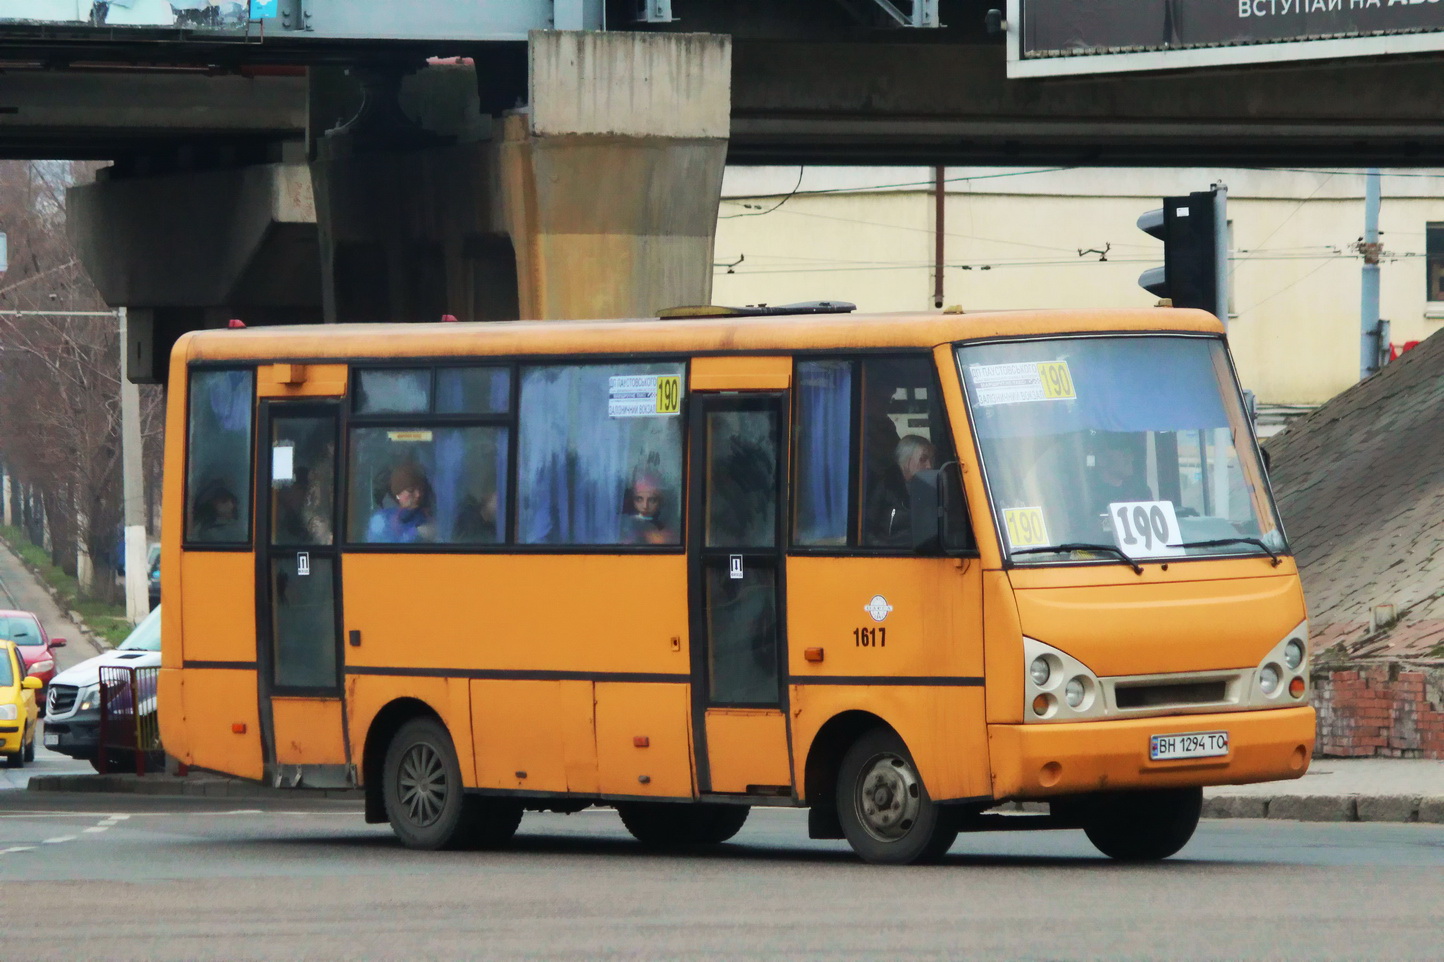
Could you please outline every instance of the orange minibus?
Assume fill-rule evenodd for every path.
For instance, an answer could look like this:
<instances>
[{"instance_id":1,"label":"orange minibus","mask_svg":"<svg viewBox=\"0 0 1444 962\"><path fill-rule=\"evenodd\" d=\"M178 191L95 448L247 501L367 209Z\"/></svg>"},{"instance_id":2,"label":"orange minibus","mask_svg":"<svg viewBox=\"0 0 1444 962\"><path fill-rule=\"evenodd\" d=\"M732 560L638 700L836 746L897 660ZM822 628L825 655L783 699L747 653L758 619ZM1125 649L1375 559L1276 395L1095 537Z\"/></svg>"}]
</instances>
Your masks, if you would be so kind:
<instances>
[{"instance_id":1,"label":"orange minibus","mask_svg":"<svg viewBox=\"0 0 1444 962\"><path fill-rule=\"evenodd\" d=\"M279 786L364 789L366 820L389 822L403 843L421 850L503 844L526 813L614 806L634 837L653 846L720 843L737 833L752 806L806 807L811 837L843 839L866 861L903 864L936 857L966 830L1077 827L1114 859L1163 859L1184 846L1197 826L1204 786L1300 777L1310 761L1314 732L1304 600L1218 319L1199 311L1169 309L864 316L824 302L783 308L704 309L644 320L283 326L187 333L172 352L164 483L162 733L167 751L188 765ZM1031 815L989 812L1007 801L1049 802Z\"/></svg>"}]
</instances>

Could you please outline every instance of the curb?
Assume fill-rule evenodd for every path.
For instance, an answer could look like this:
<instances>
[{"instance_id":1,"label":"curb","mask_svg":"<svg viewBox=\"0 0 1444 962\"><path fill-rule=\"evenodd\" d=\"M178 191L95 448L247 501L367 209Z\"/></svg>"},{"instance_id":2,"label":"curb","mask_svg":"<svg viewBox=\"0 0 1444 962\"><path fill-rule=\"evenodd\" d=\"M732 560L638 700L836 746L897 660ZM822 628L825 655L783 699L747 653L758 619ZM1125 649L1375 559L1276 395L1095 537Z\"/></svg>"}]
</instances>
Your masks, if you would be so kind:
<instances>
[{"instance_id":1,"label":"curb","mask_svg":"<svg viewBox=\"0 0 1444 962\"><path fill-rule=\"evenodd\" d=\"M1313 822L1372 822L1444 824L1444 796L1298 795L1262 796L1226 795L1204 798L1202 817L1212 819L1268 819ZM202 776L111 774L47 775L30 777L27 788L33 792L104 793L219 798L300 797L363 801L364 791L357 789L310 789L278 788L238 779ZM1043 805L1011 803L999 808L1012 811L1043 811Z\"/></svg>"},{"instance_id":2,"label":"curb","mask_svg":"<svg viewBox=\"0 0 1444 962\"><path fill-rule=\"evenodd\" d=\"M1345 822L1444 823L1444 797L1437 796L1323 795L1288 795L1268 796L1246 795L1222 795L1204 798L1202 817L1207 818L1259 818L1315 822Z\"/></svg>"},{"instance_id":3,"label":"curb","mask_svg":"<svg viewBox=\"0 0 1444 962\"><path fill-rule=\"evenodd\" d=\"M29 779L27 789L34 792L126 794L218 798L256 798L260 797L364 800L364 792L358 789L308 789L278 788L238 779L208 777L157 775L139 776L132 774L89 774L85 775L50 775L34 776Z\"/></svg>"}]
</instances>

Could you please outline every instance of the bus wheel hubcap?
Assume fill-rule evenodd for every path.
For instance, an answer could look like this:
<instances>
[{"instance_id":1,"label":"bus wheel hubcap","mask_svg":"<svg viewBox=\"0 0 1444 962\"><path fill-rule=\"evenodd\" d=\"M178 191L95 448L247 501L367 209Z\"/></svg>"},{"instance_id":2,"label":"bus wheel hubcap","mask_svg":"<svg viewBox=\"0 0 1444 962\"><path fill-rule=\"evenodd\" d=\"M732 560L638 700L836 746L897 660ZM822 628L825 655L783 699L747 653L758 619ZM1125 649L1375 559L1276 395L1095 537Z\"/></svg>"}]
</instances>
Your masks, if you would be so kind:
<instances>
[{"instance_id":1,"label":"bus wheel hubcap","mask_svg":"<svg viewBox=\"0 0 1444 962\"><path fill-rule=\"evenodd\" d=\"M895 754L886 754L877 757L865 768L859 781L856 802L857 812L861 824L872 837L881 841L895 841L907 835L916 823L921 806L921 785L915 771L907 760Z\"/></svg>"},{"instance_id":2,"label":"bus wheel hubcap","mask_svg":"<svg viewBox=\"0 0 1444 962\"><path fill-rule=\"evenodd\" d=\"M446 770L437 752L429 744L419 743L409 749L401 762L398 780L400 799L410 820L419 827L429 826L440 817L449 789Z\"/></svg>"}]
</instances>

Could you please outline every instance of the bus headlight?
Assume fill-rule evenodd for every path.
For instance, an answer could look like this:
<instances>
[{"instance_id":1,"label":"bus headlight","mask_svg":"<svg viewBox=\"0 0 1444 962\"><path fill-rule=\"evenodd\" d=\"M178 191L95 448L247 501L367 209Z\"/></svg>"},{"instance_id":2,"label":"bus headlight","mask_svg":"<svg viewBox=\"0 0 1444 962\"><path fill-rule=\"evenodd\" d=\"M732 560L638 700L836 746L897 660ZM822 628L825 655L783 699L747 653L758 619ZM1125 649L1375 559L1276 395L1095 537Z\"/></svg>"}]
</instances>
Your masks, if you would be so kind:
<instances>
[{"instance_id":1,"label":"bus headlight","mask_svg":"<svg viewBox=\"0 0 1444 962\"><path fill-rule=\"evenodd\" d=\"M1308 647L1308 624L1305 620L1286 634L1261 658L1254 673L1250 693L1245 703L1247 707L1266 708L1280 707L1281 697L1286 690L1293 700L1302 700L1308 692L1310 663Z\"/></svg>"},{"instance_id":2,"label":"bus headlight","mask_svg":"<svg viewBox=\"0 0 1444 962\"><path fill-rule=\"evenodd\" d=\"M1105 715L1104 704L1099 680L1089 667L1060 649L1025 636L1023 640L1024 656L1027 673L1024 679L1024 711L1022 720L1026 722L1073 722Z\"/></svg>"}]
</instances>

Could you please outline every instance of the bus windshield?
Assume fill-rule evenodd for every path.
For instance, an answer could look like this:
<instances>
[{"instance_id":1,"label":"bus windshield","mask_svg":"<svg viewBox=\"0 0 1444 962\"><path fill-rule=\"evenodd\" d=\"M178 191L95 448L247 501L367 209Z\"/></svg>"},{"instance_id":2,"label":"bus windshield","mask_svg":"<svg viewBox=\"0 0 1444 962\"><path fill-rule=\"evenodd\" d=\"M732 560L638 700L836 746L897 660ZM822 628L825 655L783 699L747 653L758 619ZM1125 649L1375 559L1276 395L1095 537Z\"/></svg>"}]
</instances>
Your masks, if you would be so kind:
<instances>
[{"instance_id":1,"label":"bus windshield","mask_svg":"<svg viewBox=\"0 0 1444 962\"><path fill-rule=\"evenodd\" d=\"M1005 552L1014 563L1153 560L1243 554L1277 554L1287 547L1267 489L1224 344L1217 338L1151 335L1061 338L965 345L956 350L988 488Z\"/></svg>"}]
</instances>

